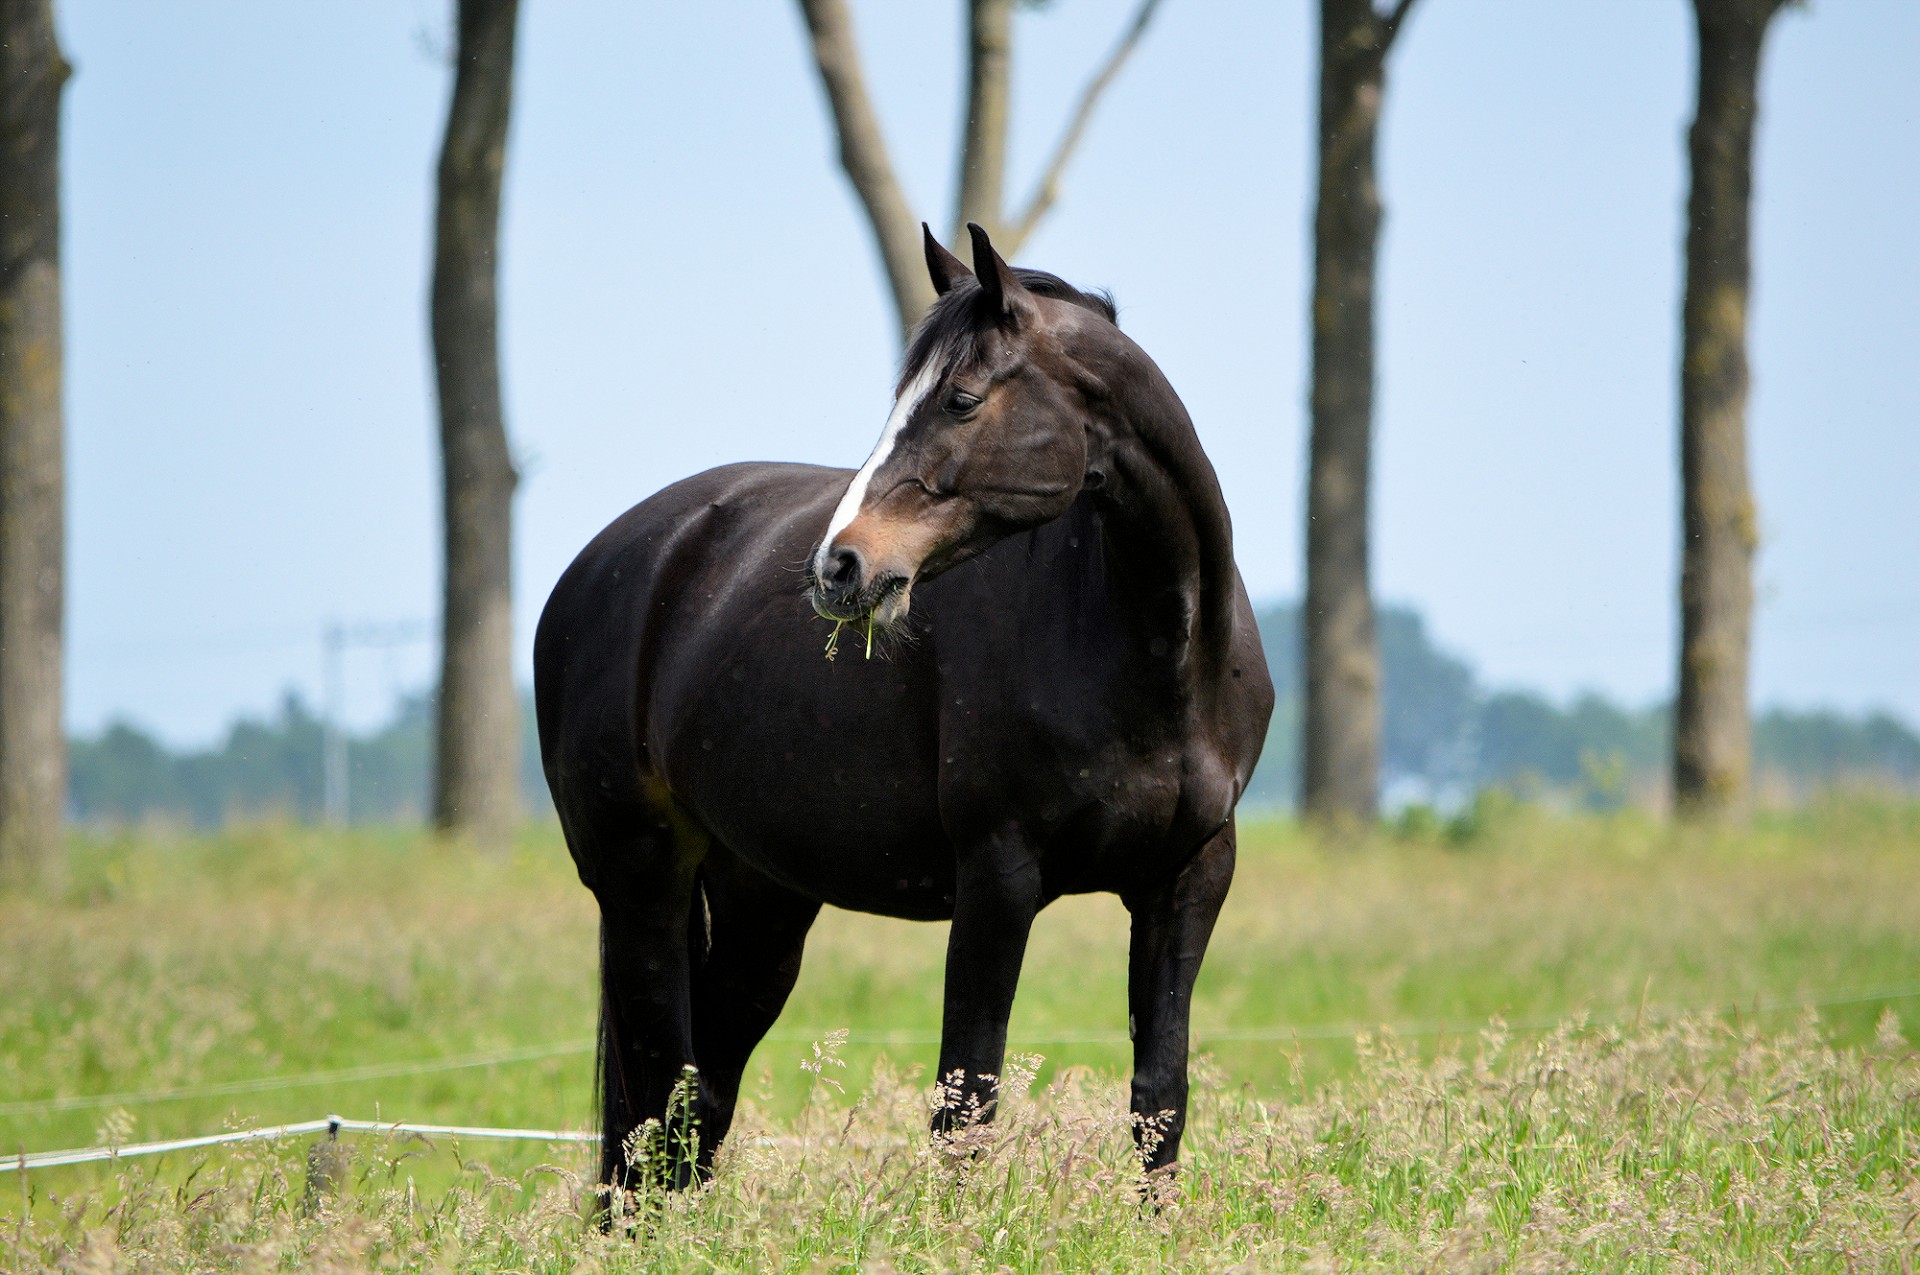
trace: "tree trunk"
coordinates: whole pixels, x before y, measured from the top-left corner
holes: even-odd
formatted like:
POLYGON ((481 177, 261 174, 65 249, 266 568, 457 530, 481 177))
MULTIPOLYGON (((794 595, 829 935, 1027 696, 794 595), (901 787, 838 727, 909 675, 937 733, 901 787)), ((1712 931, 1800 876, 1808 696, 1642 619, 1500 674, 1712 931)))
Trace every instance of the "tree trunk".
POLYGON ((0 879, 29 880, 57 876, 61 868, 61 829, 66 793, 62 652, 64 595, 63 360, 60 248, 59 159, 61 90, 71 71, 56 43, 51 0, 6 0, 0 7, 0 879))
POLYGON ((517 480, 503 420, 498 359, 496 282, 499 211, 511 95, 517 0, 460 0, 456 81, 439 166, 435 261, 431 303, 444 473, 445 559, 442 666, 436 733, 435 820, 437 827, 497 852, 506 849, 518 819, 518 706, 513 671, 511 588, 512 497, 517 480))
POLYGON ((1675 804, 1681 814, 1713 817, 1742 815, 1748 798, 1751 729, 1747 692, 1752 597, 1751 566, 1757 542, 1756 514, 1748 477, 1745 430, 1748 369, 1745 332, 1750 278, 1750 197, 1758 71, 1764 34, 1779 0, 1695 0, 1699 51, 1698 105, 1689 145, 1692 179, 1689 200, 1680 388, 1682 492, 1681 640, 1673 744, 1675 804))
POLYGON ((950 244, 966 242, 968 222, 980 224, 997 243, 1001 237, 1010 104, 1009 93, 1012 34, 1013 0, 970 0, 968 30, 969 77, 957 188, 957 208, 950 244))
POLYGON ((864 85, 857 45, 845 0, 799 0, 808 26, 815 64, 827 94, 838 137, 842 165, 867 214, 895 304, 903 343, 935 297, 926 269, 919 224, 893 173, 880 127, 864 85))
POLYGON ((1380 207, 1375 174, 1375 153, 1387 51, 1409 6, 1407 0, 1388 18, 1375 13, 1369 0, 1322 0, 1318 189, 1312 322, 1311 432, 1307 500, 1307 584, 1303 618, 1305 690, 1301 808, 1312 818, 1372 820, 1377 814, 1381 729, 1380 681, 1368 549, 1374 345, 1373 295, 1380 207))

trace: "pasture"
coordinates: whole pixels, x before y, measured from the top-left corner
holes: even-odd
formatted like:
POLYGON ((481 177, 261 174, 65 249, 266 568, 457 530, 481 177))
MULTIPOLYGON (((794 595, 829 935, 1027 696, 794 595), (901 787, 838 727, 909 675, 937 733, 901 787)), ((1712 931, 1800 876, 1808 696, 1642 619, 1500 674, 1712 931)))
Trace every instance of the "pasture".
MULTIPOLYGON (((800 986, 748 1075, 752 1100, 707 1190, 635 1198, 632 1234, 603 1238, 579 1220, 593 1161, 587 1147, 365 1138, 336 1198, 309 1207, 304 1140, 0 1176, 0 1264, 12 1269, 901 1270, 1331 1269, 1912 1270, 1920 1236, 1920 807, 1858 800, 1766 817, 1739 835, 1675 829, 1636 813, 1574 817, 1493 801, 1453 824, 1417 818, 1352 845, 1324 846, 1282 821, 1246 825, 1238 874, 1196 994, 1196 1094, 1184 1172, 1142 1209, 1125 1111, 1125 913, 1111 898, 1067 899, 1039 919, 1012 1023, 1014 1099, 1001 1123, 962 1147, 935 1147, 925 1135, 945 927, 828 913, 814 932, 800 986)), ((0 1149, 9 1152, 172 1137, 323 1116, 579 1129, 590 1118, 596 922, 554 829, 529 830, 510 861, 480 861, 418 835, 261 827, 207 836, 82 837, 61 895, 0 899, 0 1149)))

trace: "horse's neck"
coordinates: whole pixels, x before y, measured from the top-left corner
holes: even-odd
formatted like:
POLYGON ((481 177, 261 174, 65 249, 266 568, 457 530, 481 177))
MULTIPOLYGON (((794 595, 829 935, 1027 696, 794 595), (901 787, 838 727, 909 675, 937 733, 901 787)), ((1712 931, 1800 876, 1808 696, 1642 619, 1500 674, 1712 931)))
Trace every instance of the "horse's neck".
POLYGON ((1148 363, 1128 376, 1129 393, 1113 403, 1113 415, 1107 422, 1111 471, 1106 489, 1095 496, 1104 535, 1109 579, 1129 599, 1129 610, 1151 648, 1164 642, 1166 653, 1204 675, 1205 665, 1224 657, 1231 643, 1237 586, 1228 514, 1215 471, 1202 450, 1186 410, 1157 368, 1148 363))

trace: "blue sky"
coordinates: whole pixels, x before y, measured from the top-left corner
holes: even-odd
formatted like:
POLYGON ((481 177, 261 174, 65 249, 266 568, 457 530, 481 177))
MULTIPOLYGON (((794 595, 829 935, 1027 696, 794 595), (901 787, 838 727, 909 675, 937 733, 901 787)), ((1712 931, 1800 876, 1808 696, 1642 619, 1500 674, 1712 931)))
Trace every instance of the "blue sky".
MULTIPOLYGON (((438 501, 425 316, 432 168, 448 90, 448 5, 426 0, 330 0, 326 5, 58 0, 60 35, 77 69, 66 102, 70 507, 70 721, 82 731, 125 716, 180 744, 212 739, 237 712, 267 710, 289 684, 316 694, 324 623, 429 622, 438 604, 438 501)), ((1676 604, 1675 370, 1692 32, 1685 0, 1421 0, 1393 57, 1382 143, 1384 197, 1375 549, 1380 593, 1422 607, 1441 642, 1476 662, 1488 682, 1650 701, 1670 692, 1676 604)), ((884 421, 895 345, 867 231, 839 170, 795 5, 777 0, 700 4, 525 0, 502 250, 504 363, 510 428, 524 467, 516 563, 522 663, 545 592, 576 550, 616 513, 676 477, 739 458, 859 463, 884 421)), ((1920 722, 1920 318, 1920 7, 1905 0, 1821 0, 1779 18, 1765 68, 1757 178, 1752 452, 1763 529, 1753 688, 1759 702, 1893 708, 1920 722)), ((1257 599, 1295 595, 1300 581, 1314 32, 1308 4, 1169 0, 1070 169, 1063 199, 1021 258, 1118 295, 1124 323, 1185 397, 1228 489, 1242 568, 1257 599)), ((872 88, 907 191, 937 227, 948 222, 959 99, 958 5, 855 3, 872 88)), ((1126 20, 1121 0, 1061 0, 1018 19, 1013 188, 1023 193, 1079 86, 1126 20)), ((419 640, 349 660, 350 711, 364 725, 432 676, 433 649, 419 640)))

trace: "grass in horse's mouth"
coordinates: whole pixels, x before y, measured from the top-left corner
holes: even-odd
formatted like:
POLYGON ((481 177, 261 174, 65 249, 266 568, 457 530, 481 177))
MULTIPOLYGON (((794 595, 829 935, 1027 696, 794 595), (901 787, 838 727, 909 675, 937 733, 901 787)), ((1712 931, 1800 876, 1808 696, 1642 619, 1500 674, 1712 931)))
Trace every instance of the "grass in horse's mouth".
MULTIPOLYGON (((842 619, 835 619, 833 629, 830 634, 825 647, 825 654, 828 661, 834 660, 837 654, 837 644, 840 631, 849 621, 842 619)), ((865 633, 865 658, 870 660, 873 652, 873 640, 874 626, 873 615, 871 611, 864 617, 865 633)))

